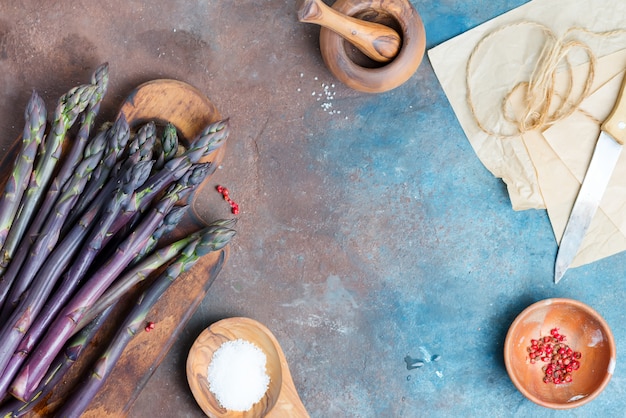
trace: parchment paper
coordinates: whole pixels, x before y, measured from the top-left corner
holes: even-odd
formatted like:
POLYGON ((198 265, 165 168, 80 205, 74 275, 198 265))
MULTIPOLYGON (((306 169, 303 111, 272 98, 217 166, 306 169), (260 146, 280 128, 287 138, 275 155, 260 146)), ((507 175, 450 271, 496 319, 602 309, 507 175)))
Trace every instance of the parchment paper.
MULTIPOLYGON (((556 239, 560 242, 572 207, 583 180, 600 131, 599 125, 586 114, 592 115, 595 120, 604 120, 609 114, 617 97, 625 72, 620 71, 582 103, 581 108, 582 112, 576 112, 566 119, 545 131, 542 135, 538 133, 524 134, 525 143, 537 171, 538 183, 546 205, 556 239), (574 148, 579 152, 571 152, 574 148)), ((622 153, 619 159, 595 217, 572 265, 574 267, 626 250, 626 211, 623 207, 626 203, 626 153, 622 153)), ((626 68, 626 50, 599 60, 603 68, 626 68)))
MULTIPOLYGON (((573 27, 582 27, 591 31, 600 32, 621 28, 626 11, 626 2, 603 0, 584 2, 573 0, 534 0, 521 7, 492 20, 428 51, 428 56, 460 123, 479 159, 496 176, 506 183, 513 209, 547 209, 557 242, 560 240, 599 133, 599 122, 609 114, 616 99, 626 61, 624 49, 626 36, 596 37, 580 34, 579 38, 589 46, 598 60, 591 95, 582 103, 580 111, 546 129, 531 131, 516 135, 512 125, 503 116, 500 110, 502 99, 516 83, 528 80, 546 39, 545 34, 529 23, 535 22, 544 25, 560 36, 573 27), (474 57, 471 82, 474 115, 467 101, 466 67, 470 55, 479 42, 494 31, 498 32, 490 43, 474 57), (478 127, 475 117, 494 131, 514 135, 506 138, 487 134, 478 127), (596 121, 584 113, 592 114, 596 121)), ((612 180, 590 229, 573 266, 584 264, 626 250, 626 216, 620 216, 621 208, 626 202, 626 183, 612 180)), ((580 89, 586 75, 588 56, 574 56, 574 89, 580 89)), ((621 156, 614 178, 626 178, 617 172, 626 172, 626 155, 621 156)))

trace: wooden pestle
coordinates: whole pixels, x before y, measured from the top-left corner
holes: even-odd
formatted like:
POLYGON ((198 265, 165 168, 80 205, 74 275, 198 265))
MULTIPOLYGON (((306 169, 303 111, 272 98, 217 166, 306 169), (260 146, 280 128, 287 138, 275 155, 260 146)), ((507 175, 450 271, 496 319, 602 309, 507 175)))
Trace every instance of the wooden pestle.
POLYGON ((355 18, 343 14, 326 5, 322 0, 303 0, 298 11, 299 22, 318 24, 335 32, 350 42, 362 52, 373 60, 384 63, 391 61, 397 55, 401 43, 401 39, 397 32, 391 28, 384 25, 355 18))

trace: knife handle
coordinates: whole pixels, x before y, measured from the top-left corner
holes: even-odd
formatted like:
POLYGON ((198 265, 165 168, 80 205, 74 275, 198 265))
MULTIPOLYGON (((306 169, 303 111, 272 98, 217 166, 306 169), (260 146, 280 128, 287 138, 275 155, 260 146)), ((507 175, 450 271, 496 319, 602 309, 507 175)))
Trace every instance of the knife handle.
POLYGON ((601 129, 611 135, 615 141, 622 145, 626 142, 626 95, 625 91, 626 81, 626 74, 624 77, 619 95, 615 105, 611 113, 601 126, 601 129))

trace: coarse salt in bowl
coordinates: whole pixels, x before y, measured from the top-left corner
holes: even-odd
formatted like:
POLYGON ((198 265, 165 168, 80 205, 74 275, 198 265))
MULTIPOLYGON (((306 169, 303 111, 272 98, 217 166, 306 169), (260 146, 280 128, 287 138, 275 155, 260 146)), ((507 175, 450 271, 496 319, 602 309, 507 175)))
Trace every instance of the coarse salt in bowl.
POLYGON ((576 300, 560 298, 551 298, 534 303, 519 314, 510 327, 505 340, 504 351, 505 366, 513 383, 524 396, 539 405, 554 409, 566 409, 578 407, 596 398, 610 381, 615 367, 616 351, 613 335, 606 321, 592 308, 576 300), (545 356, 545 349, 539 350, 542 354, 532 360, 530 353, 536 350, 537 344, 551 344, 550 357, 545 356), (560 374, 553 372, 547 377, 551 363, 560 374), (563 341, 559 342, 553 336, 564 337, 563 341), (553 382, 554 375, 559 378, 558 384, 553 382), (561 378, 565 373, 569 375, 567 380, 561 378), (572 369, 572 363, 576 361, 578 364, 572 369), (571 349, 567 355, 567 348, 571 349))
POLYGON ((266 372, 266 365, 267 359, 263 351, 253 344, 243 339, 239 339, 224 342, 215 352, 208 367, 208 376, 209 388, 223 408, 234 411, 249 411, 255 403, 259 402, 267 390, 270 379, 266 372))
POLYGON ((283 368, 277 341, 264 325, 250 318, 234 317, 215 322, 201 333, 191 347, 186 363, 187 379, 194 398, 207 416, 219 418, 260 418, 268 414, 277 403, 283 383, 283 368))

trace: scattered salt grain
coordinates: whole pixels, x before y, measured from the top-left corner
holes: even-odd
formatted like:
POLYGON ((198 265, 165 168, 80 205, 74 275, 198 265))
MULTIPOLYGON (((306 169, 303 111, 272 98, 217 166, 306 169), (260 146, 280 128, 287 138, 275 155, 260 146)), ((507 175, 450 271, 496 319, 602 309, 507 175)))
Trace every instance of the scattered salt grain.
MULTIPOLYGON (((320 81, 319 84, 318 89, 311 92, 311 96, 316 98, 316 101, 320 102, 320 106, 323 111, 330 115, 336 115, 341 114, 341 111, 334 108, 332 102, 336 97, 336 91, 331 90, 336 88, 335 83, 328 83, 320 81), (319 87, 321 87, 321 91, 320 93, 319 87)), ((304 73, 300 72, 299 74, 300 78, 304 78, 304 73)), ((312 80, 319 81, 319 77, 314 76, 312 80)), ((301 88, 297 88, 298 93, 302 91, 301 88)), ((349 119, 346 115, 345 120, 349 119)))
POLYGON ((264 396, 268 388, 270 379, 266 372, 266 357, 263 351, 253 344, 241 339, 224 342, 214 353, 208 369, 209 389, 223 408, 234 411, 247 411, 264 396))

